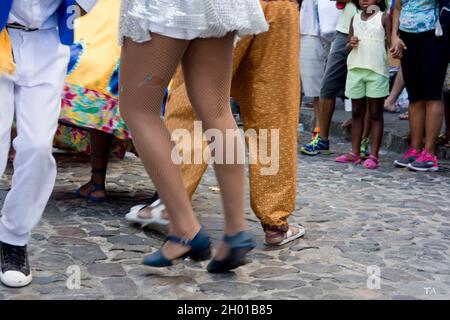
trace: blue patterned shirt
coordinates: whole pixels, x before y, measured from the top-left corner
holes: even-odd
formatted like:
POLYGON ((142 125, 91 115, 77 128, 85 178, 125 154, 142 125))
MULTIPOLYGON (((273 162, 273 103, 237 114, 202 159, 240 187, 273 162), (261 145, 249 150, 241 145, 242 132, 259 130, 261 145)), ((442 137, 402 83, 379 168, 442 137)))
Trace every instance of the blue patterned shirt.
POLYGON ((439 15, 439 7, 438 0, 402 0, 402 8, 400 18, 400 30, 411 33, 417 33, 429 31, 435 29, 436 22, 439 15))

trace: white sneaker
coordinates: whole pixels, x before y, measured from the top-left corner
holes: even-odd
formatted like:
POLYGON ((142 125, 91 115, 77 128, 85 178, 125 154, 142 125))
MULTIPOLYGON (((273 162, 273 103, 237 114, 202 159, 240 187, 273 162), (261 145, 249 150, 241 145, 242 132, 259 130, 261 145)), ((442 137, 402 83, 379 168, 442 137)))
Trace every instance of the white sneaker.
POLYGON ((0 281, 6 286, 16 288, 22 287, 26 286, 31 283, 32 279, 32 275, 29 264, 26 246, 16 246, 10 245, 6 243, 0 242, 0 259, 1 264, 0 281))

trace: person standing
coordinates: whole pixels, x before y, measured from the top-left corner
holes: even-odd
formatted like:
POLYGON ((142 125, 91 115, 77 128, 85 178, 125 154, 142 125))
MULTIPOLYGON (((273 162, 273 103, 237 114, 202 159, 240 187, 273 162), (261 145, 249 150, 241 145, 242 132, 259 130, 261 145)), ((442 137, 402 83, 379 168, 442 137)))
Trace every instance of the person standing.
MULTIPOLYGON (((123 43, 120 69, 119 94, 122 115, 131 132, 137 151, 167 208, 170 221, 170 233, 161 249, 145 258, 144 264, 155 267, 171 266, 175 260, 188 258, 199 261, 209 259, 211 253, 209 236, 196 219, 184 186, 179 165, 175 164, 171 156, 174 145, 170 138, 170 134, 160 117, 162 101, 167 87, 180 62, 182 66, 190 100, 205 129, 218 129, 224 138, 222 147, 227 146, 226 130, 238 130, 229 105, 233 45, 235 37, 264 32, 269 29, 259 2, 255 0, 195 0, 191 1, 173 0, 162 2, 154 0, 124 0, 122 4, 120 35, 123 43)), ((208 265, 208 271, 213 273, 229 271, 246 263, 246 255, 254 246, 253 236, 248 232, 244 214, 244 166, 236 162, 227 163, 223 157, 215 162, 215 170, 221 189, 225 214, 225 224, 223 241, 213 260, 208 265)), ((233 155, 233 159, 241 159, 243 155, 241 146, 233 144, 232 148, 226 147, 223 154, 233 155)))
POLYGON ((345 87, 347 71, 347 64, 348 50, 347 45, 351 19, 357 13, 357 9, 352 0, 339 0, 339 3, 346 5, 341 11, 336 31, 336 36, 331 47, 320 91, 319 116, 319 121, 320 133, 314 137, 312 141, 301 148, 303 154, 314 156, 320 153, 330 153, 329 133, 331 121, 335 108, 336 98, 341 97, 345 97, 345 87))
POLYGON ((12 187, 4 200, 0 222, 0 255, 1 265, 0 280, 5 286, 20 287, 27 285, 33 280, 27 254, 27 244, 31 231, 39 221, 54 187, 56 175, 56 164, 52 154, 52 142, 57 127, 61 101, 61 95, 69 59, 69 45, 73 43, 73 20, 78 9, 74 6, 80 6, 83 14, 95 5, 96 0, 1 0, 0 5, 0 57, 0 150, 0 174, 3 174, 6 167, 10 145, 10 137, 13 120, 15 114, 17 126, 17 136, 13 142, 16 151, 12 187))
POLYGON ((300 60, 302 87, 304 95, 313 98, 313 104, 315 119, 315 128, 313 132, 313 140, 320 131, 319 122, 319 104, 320 88, 324 75, 327 60, 330 50, 332 42, 334 39, 337 20, 339 11, 336 8, 334 3, 328 0, 304 0, 301 5, 300 20, 301 42, 300 60), (326 23, 334 31, 330 33, 320 27, 326 23), (320 20, 321 16, 324 21, 320 20))
POLYGON ((348 70, 346 85, 346 96, 352 99, 352 151, 337 158, 335 162, 357 164, 361 163, 360 149, 366 113, 370 114, 372 140, 371 153, 365 161, 364 166, 369 169, 377 169, 379 161, 379 151, 383 134, 384 124, 383 114, 384 100, 389 94, 389 73, 386 43, 390 46, 391 38, 391 18, 389 14, 385 13, 386 7, 384 0, 354 0, 355 4, 361 12, 357 13, 352 19, 349 37, 349 45, 351 49, 347 62, 348 70))
POLYGON ((405 167, 411 170, 424 172, 429 171, 438 171, 439 167, 436 155, 436 144, 442 124, 444 115, 443 94, 443 87, 450 55, 449 49, 450 35, 448 28, 442 33, 439 21, 439 0, 400 0, 395 3, 393 18, 392 43, 391 52, 395 58, 401 58, 403 75, 410 102, 409 107, 409 121, 411 136, 411 147, 405 152, 401 158, 394 161, 395 167, 405 167))
MULTIPOLYGON (((305 229, 297 224, 287 222, 295 209, 297 192, 297 132, 299 116, 300 85, 299 62, 299 9, 297 1, 284 0, 260 1, 267 20, 271 22, 269 32, 242 38, 234 49, 232 87, 231 94, 240 104, 244 130, 279 129, 279 171, 273 175, 263 175, 261 170, 266 166, 259 162, 249 165, 251 207, 261 223, 266 235, 265 243, 270 246, 279 246, 304 236, 305 229)), ((167 104, 166 123, 171 133, 180 128, 186 130, 192 135, 194 131, 194 124, 197 118, 188 97, 187 85, 183 80, 182 70, 179 68, 174 79, 172 89, 167 104)), ((164 211, 164 205, 157 199, 150 206, 140 205, 132 208, 127 218, 131 221, 143 224, 160 223, 161 211, 164 211)), ((191 198, 208 166, 208 163, 182 164, 182 174, 185 187, 190 198, 191 198)), ((182 149, 188 154, 203 153, 206 143, 199 152, 194 144, 190 149, 182 149)), ((274 148, 269 144, 268 150, 274 148)))

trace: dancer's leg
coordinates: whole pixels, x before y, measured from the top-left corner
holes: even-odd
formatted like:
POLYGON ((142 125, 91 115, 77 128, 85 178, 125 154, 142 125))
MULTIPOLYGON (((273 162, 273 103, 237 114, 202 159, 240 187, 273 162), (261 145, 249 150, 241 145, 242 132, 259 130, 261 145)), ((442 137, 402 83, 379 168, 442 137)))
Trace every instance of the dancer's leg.
POLYGON ((218 181, 221 189, 225 214, 225 234, 231 235, 246 228, 244 213, 244 182, 245 176, 243 163, 237 163, 237 159, 243 159, 241 144, 227 141, 226 129, 239 131, 232 114, 229 102, 232 64, 233 34, 230 34, 223 38, 205 39, 197 39, 192 41, 183 59, 183 69, 186 81, 186 88, 193 107, 202 122, 204 130, 215 129, 221 132, 223 139, 223 158, 218 158, 216 153, 216 159, 224 164, 215 164, 214 166, 218 181), (231 154, 236 161, 226 164, 227 154, 231 154))
MULTIPOLYGON (((147 171, 156 187, 161 198, 166 205, 171 223, 171 233, 180 237, 191 239, 199 232, 200 226, 194 215, 182 180, 180 168, 172 160, 171 155, 174 145, 170 138, 170 134, 160 117, 162 101, 168 84, 188 46, 190 42, 183 40, 177 40, 152 33, 152 39, 144 43, 136 43, 126 38, 122 51, 120 77, 120 100, 121 112, 131 132, 135 145, 147 171)), ((166 258, 171 259, 175 258, 187 251, 187 247, 167 241, 163 251, 166 258)))
MULTIPOLYGON (((219 158, 216 152, 216 162, 214 166, 217 178, 221 189, 223 205, 225 214, 225 221, 224 234, 233 235, 246 229, 246 224, 244 212, 244 183, 245 177, 244 164, 236 161, 243 158, 242 141, 228 141, 226 130, 234 130, 238 133, 238 128, 232 114, 229 102, 231 83, 233 33, 223 38, 217 39, 197 39, 192 41, 183 59, 183 68, 186 81, 186 87, 193 107, 201 121, 205 130, 214 129, 221 133, 223 140, 223 156, 219 158), (228 163, 229 155, 234 159, 233 163, 228 163)), ((215 259, 221 260, 227 253, 226 246, 222 246, 215 259)))

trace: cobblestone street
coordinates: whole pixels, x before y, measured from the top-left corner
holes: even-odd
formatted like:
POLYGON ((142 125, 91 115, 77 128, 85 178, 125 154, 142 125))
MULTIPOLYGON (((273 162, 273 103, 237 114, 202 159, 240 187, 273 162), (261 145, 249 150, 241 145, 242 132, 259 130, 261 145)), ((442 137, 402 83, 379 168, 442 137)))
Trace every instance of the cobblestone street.
MULTIPOLYGON (((59 170, 56 188, 42 220, 33 233, 29 248, 34 282, 24 289, 11 289, 0 286, 0 299, 245 299, 450 299, 450 161, 441 162, 441 172, 421 174, 393 168, 392 161, 398 154, 384 153, 380 170, 373 171, 334 163, 334 158, 339 152, 348 150, 350 143, 342 142, 332 146, 335 152, 332 156, 321 156, 314 158, 299 156, 297 210, 291 219, 307 227, 305 237, 280 250, 267 250, 263 244, 263 236, 257 220, 247 204, 247 216, 253 230, 257 235, 258 247, 251 255, 253 262, 229 274, 211 275, 205 271, 206 264, 189 262, 166 269, 151 269, 140 264, 143 256, 161 246, 164 237, 162 233, 141 229, 126 222, 124 218, 130 207, 151 197, 155 189, 149 182, 139 159, 130 157, 123 161, 114 160, 110 166, 108 178, 109 200, 99 204, 77 199, 74 194, 76 188, 87 181, 90 171, 88 158, 80 155, 56 154, 59 170), (70 289, 67 283, 74 266, 81 269, 81 289, 70 289), (378 268, 380 273, 379 289, 376 277, 369 273, 378 268)), ((193 199, 193 206, 201 221, 216 242, 221 238, 222 220, 220 197, 213 171, 209 169, 193 199)), ((0 181, 0 199, 3 200, 9 187, 11 167, 7 177, 0 181)), ((26 194, 23 201, 29 201, 26 194)))

